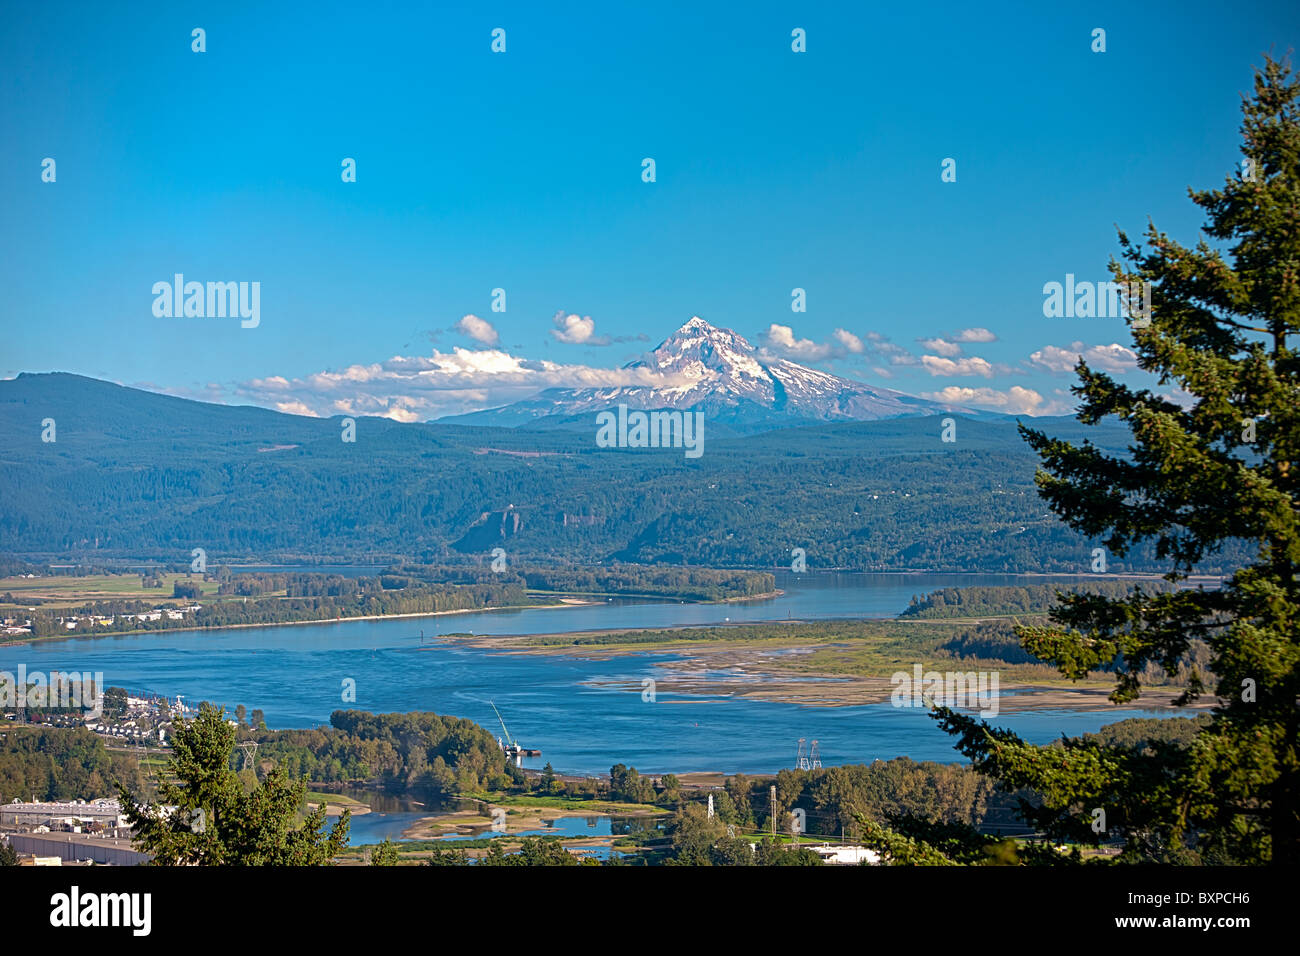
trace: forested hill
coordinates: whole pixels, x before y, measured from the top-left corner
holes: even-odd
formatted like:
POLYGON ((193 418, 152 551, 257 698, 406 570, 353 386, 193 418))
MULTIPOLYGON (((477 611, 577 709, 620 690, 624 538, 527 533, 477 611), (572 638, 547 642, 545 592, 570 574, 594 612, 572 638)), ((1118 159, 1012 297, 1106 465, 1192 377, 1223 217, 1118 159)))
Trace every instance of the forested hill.
MULTIPOLYGON (((905 618, 934 619, 1045 613, 1058 604, 1057 593, 1064 588, 1057 584, 1045 585, 952 587, 938 589, 918 599, 915 595, 910 605, 899 616, 905 618)), ((1122 581, 1082 581, 1067 590, 1076 593, 1089 593, 1111 598, 1126 598, 1138 583, 1132 580, 1122 581)), ((1149 594, 1170 591, 1173 587, 1162 580, 1141 580, 1141 588, 1149 594)))
MULTIPOLYGON (((595 563, 605 560, 739 567, 789 567, 792 548, 804 548, 808 568, 1087 571, 1093 547, 1049 515, 1032 487, 1036 462, 1011 422, 956 419, 956 442, 941 442, 941 416, 797 428, 744 437, 706 432, 702 457, 686 458, 682 449, 598 448, 594 418, 590 433, 355 420, 355 442, 344 442, 342 418, 318 419, 178 399, 55 372, 0 382, 0 551, 82 560, 118 556, 188 562, 192 548, 204 547, 210 561, 311 555, 347 559, 399 556, 433 563, 503 547, 514 561, 595 563)), ((1102 448, 1123 449, 1128 434, 1115 426, 1087 429, 1070 419, 1037 419, 1035 426, 1072 439, 1088 434, 1102 448)), ((1154 569, 1155 564, 1109 556, 1109 570, 1154 569)))

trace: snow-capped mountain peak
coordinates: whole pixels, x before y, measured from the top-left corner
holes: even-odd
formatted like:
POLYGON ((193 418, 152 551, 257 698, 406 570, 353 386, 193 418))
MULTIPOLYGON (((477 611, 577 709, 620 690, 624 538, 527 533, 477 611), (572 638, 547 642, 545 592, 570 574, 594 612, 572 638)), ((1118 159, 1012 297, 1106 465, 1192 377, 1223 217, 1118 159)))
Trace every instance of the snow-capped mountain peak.
POLYGON ((755 350, 748 341, 732 330, 717 328, 697 315, 661 343, 644 361, 632 363, 627 367, 647 366, 668 375, 687 376, 705 381, 716 378, 736 384, 745 379, 758 379, 764 377, 763 367, 755 357, 755 350))
POLYGON ((750 430, 788 425, 836 421, 858 421, 968 410, 857 382, 787 360, 767 357, 735 331, 714 326, 700 316, 693 316, 652 351, 623 368, 644 371, 649 379, 662 378, 663 385, 640 385, 605 388, 549 389, 531 399, 501 408, 454 417, 458 423, 516 425, 591 413, 624 404, 635 409, 691 409, 703 411, 707 418, 750 430))

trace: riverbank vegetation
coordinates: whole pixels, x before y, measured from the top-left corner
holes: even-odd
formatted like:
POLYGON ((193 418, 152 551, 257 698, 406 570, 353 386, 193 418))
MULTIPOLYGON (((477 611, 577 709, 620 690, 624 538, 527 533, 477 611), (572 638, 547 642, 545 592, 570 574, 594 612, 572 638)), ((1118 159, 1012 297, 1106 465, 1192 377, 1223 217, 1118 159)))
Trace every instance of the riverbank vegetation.
MULTIPOLYGON (((907 617, 899 620, 834 620, 803 622, 769 622, 721 626, 540 635, 507 639, 511 649, 556 650, 565 648, 638 651, 683 649, 697 654, 705 649, 749 649, 756 652, 801 648, 803 653, 764 658, 761 667, 768 673, 810 677, 888 678, 898 671, 910 672, 915 664, 946 670, 955 668, 998 671, 1002 682, 1102 686, 1113 679, 1112 670, 1104 665, 1070 679, 1023 648, 1016 630, 1017 625, 1047 622, 1046 607, 1030 602, 1031 612, 1023 617, 972 621, 907 617)), ((1208 672, 1208 648, 1194 640, 1170 672, 1154 661, 1142 671, 1147 686, 1188 687, 1195 672, 1203 678, 1208 672)), ((489 642, 495 639, 463 636, 466 641, 489 642)))
POLYGON ((376 714, 351 710, 332 713, 329 727, 270 731, 240 728, 241 739, 257 740, 259 769, 279 765, 293 778, 303 777, 315 784, 345 784, 366 785, 427 799, 437 799, 465 792, 510 787, 521 774, 512 774, 494 737, 472 721, 430 713, 376 714))
POLYGON ((770 594, 775 590, 773 575, 764 572, 618 565, 597 569, 557 568, 517 572, 478 566, 435 566, 398 564, 376 575, 352 577, 328 572, 235 571, 222 565, 204 573, 152 572, 125 574, 15 576, 0 581, 0 616, 29 626, 33 638, 41 637, 327 621, 351 618, 430 614, 509 607, 553 605, 569 594, 707 601, 731 600, 770 594))
POLYGON ((0 804, 18 800, 58 801, 107 797, 119 783, 129 786, 133 792, 140 792, 142 777, 135 754, 109 750, 103 738, 83 728, 56 728, 0 725, 0 804))
POLYGON ((942 619, 1044 614, 1059 603, 1058 594, 1062 592, 1095 594, 1110 598, 1126 598, 1138 587, 1150 594, 1165 593, 1174 589, 1172 585, 1161 579, 1140 581, 1081 581, 1067 588, 1060 585, 1034 584, 1018 586, 975 586, 939 588, 921 597, 913 596, 909 605, 898 617, 905 619, 942 619))

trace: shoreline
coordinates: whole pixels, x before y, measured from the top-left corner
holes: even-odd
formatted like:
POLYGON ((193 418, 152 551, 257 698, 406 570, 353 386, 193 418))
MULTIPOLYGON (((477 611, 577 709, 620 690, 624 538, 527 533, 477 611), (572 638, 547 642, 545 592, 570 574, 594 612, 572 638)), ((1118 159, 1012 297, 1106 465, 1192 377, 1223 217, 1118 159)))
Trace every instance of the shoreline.
MULTIPOLYGON (((251 628, 343 623, 353 621, 400 619, 512 610, 524 610, 599 605, 606 602, 588 599, 596 595, 650 603, 673 602, 673 597, 637 594, 619 595, 602 592, 554 592, 561 597, 556 604, 508 605, 429 612, 365 615, 292 621, 266 622, 189 627, 61 634, 53 635, 0 638, 0 647, 15 646, 61 640, 168 633, 182 633, 251 628)), ((958 575, 1036 578, 1073 578, 1091 580, 1163 580, 1163 574, 1152 572, 1136 572, 1116 574, 1095 574, 1084 572, 1026 572, 942 571, 919 569, 860 571, 844 569, 820 569, 807 573, 811 576, 831 574, 876 575, 958 575)), ((771 592, 706 601, 693 600, 679 602, 701 605, 722 605, 776 599, 787 592, 778 587, 771 592)), ((765 620, 707 625, 680 625, 683 629, 689 627, 789 623, 790 619, 765 620)), ((1185 579, 1188 584, 1222 582, 1227 575, 1192 575, 1185 579)), ((876 618, 855 617, 817 620, 870 620, 893 621, 902 619, 896 616, 876 618)), ((773 573, 786 570, 778 567, 765 573, 773 573)), ((601 630, 571 633, 606 633, 601 630)), ((951 621, 946 618, 916 620, 951 621)), ((543 633, 525 636, 549 636, 543 633)))
MULTIPOLYGON (((362 615, 294 621, 262 622, 191 627, 157 628, 59 634, 0 639, 0 647, 89 638, 93 639, 148 634, 176 634, 251 628, 263 628, 317 624, 330 624, 372 620, 389 620, 479 613, 513 610, 538 610, 602 605, 606 602, 573 596, 574 592, 565 592, 555 603, 518 605, 506 605, 448 610, 444 611, 362 615)), ((784 595, 785 591, 777 589, 763 594, 720 599, 712 601, 683 601, 679 602, 704 606, 773 599, 784 595)), ((672 602, 674 598, 643 595, 622 596, 610 594, 621 599, 651 603, 672 602)))
POLYGON ((169 634, 190 633, 238 629, 345 623, 353 621, 382 620, 441 616, 507 610, 549 609, 593 605, 601 602, 574 599, 560 601, 554 604, 518 605, 508 605, 429 612, 414 612, 395 614, 362 615, 334 618, 325 618, 297 621, 267 622, 216 625, 205 627, 185 627, 154 629, 135 629, 127 631, 88 632, 0 640, 0 647, 88 638, 94 639, 145 634, 169 634))
MULTIPOLYGON (((810 672, 789 668, 775 652, 812 651, 828 645, 801 641, 791 644, 776 636, 750 645, 719 641, 690 641, 668 637, 661 643, 532 644, 538 638, 614 635, 648 630, 637 626, 514 635, 434 634, 432 641, 509 654, 597 660, 637 654, 670 658, 659 664, 666 673, 659 681, 661 691, 696 698, 737 698, 816 707, 864 706, 889 701, 893 689, 890 677, 825 671, 810 672), (721 667, 738 676, 720 679, 711 673, 721 667)), ((1002 685, 997 712, 1015 713, 1056 708, 1090 713, 1122 709, 1155 712, 1174 710, 1194 715, 1216 705, 1216 699, 1207 696, 1184 707, 1174 708, 1171 702, 1183 689, 1164 685, 1145 688, 1143 698, 1118 706, 1107 699, 1115 684, 1096 680, 1075 683, 1024 679, 1002 685)), ((41 644, 50 641, 149 634, 196 633, 206 631, 433 617, 501 611, 596 606, 607 604, 592 593, 568 592, 552 603, 353 616, 295 621, 249 623, 26 637, 0 640, 0 647, 41 644)), ((648 628, 666 633, 814 623, 806 619, 777 619, 648 628)), ((895 617, 816 618, 816 623, 872 621, 921 625, 940 625, 997 618, 941 619, 895 617)), ((1155 574, 1072 575, 1027 573, 1014 576, 1029 577, 1127 580, 1160 578, 1155 574)), ((787 592, 779 589, 764 594, 682 603, 713 605, 769 600, 787 592)), ((587 681, 588 686, 639 692, 641 688, 620 680, 587 681)), ((837 572, 865 574, 897 574, 905 572, 837 572)), ((653 601, 651 596, 638 595, 629 600, 653 601)))

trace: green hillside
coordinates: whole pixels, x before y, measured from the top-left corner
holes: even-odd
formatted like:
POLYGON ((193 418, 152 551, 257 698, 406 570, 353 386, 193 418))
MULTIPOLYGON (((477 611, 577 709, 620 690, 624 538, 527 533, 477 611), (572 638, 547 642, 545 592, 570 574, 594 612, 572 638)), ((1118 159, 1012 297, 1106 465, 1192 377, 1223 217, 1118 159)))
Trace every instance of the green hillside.
MULTIPOLYGON (((484 428, 359 418, 354 443, 343 442, 341 419, 312 419, 248 407, 217 406, 144 392, 70 374, 23 375, 0 386, 0 550, 43 558, 101 559, 128 557, 188 562, 191 549, 202 546, 211 560, 307 556, 352 560, 396 555, 429 562, 458 560, 503 546, 514 559, 589 564, 606 560, 739 567, 789 567, 792 548, 804 548, 808 568, 1088 571, 1092 546, 1049 516, 1033 489, 1034 460, 1010 420, 958 420, 957 442, 943 443, 939 418, 914 418, 780 430, 753 436, 706 436, 703 456, 688 460, 679 449, 598 449, 591 431, 484 428), (55 419, 57 441, 42 442, 42 420, 55 419)), ((1125 560, 1109 555, 1108 570, 1153 569, 1149 553, 1125 560)), ((1038 426, 1075 438, 1085 430, 1070 419, 1037 420, 1038 426)), ((1126 433, 1101 427, 1093 440, 1122 450, 1126 433)))

